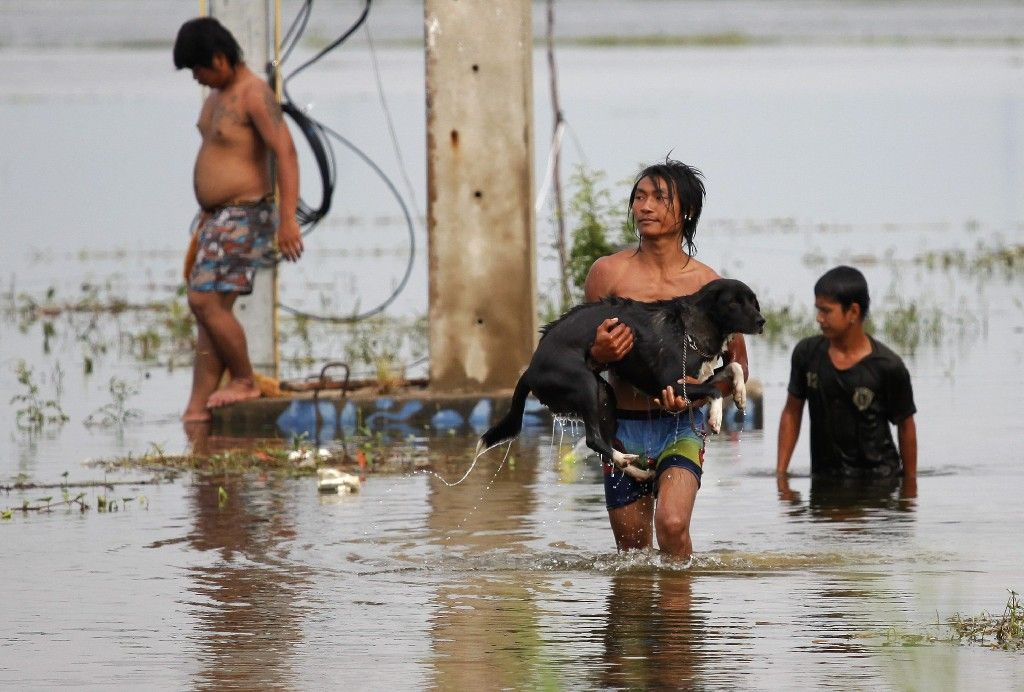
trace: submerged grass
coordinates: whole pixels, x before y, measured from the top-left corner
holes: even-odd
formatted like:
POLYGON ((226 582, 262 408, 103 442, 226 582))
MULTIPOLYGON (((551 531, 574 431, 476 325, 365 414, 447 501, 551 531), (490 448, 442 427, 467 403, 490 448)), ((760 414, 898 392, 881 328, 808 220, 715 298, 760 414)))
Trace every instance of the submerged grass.
POLYGON ((953 639, 958 643, 986 646, 990 648, 1014 651, 1024 651, 1024 607, 1017 592, 1009 589, 1009 596, 1002 614, 996 617, 984 611, 978 616, 966 617, 958 613, 946 621, 951 631, 953 639))
POLYGON ((973 253, 958 249, 928 252, 916 258, 914 262, 931 270, 956 271, 971 276, 985 276, 1002 275, 1009 279, 1024 272, 1024 244, 1017 243, 1004 246, 993 246, 979 245, 973 253))
MULTIPOLYGON (((912 356, 923 346, 939 347, 945 339, 974 337, 981 333, 983 325, 977 316, 962 306, 954 310, 946 310, 922 300, 909 300, 897 295, 890 295, 888 303, 872 307, 872 313, 865 325, 865 330, 904 354, 912 356)), ((771 347, 788 348, 801 339, 819 333, 812 308, 767 304, 762 306, 762 313, 766 320, 763 334, 755 338, 761 339, 771 347)))
POLYGON ((390 474, 407 472, 428 467, 431 462, 422 454, 414 453, 408 444, 389 444, 379 435, 353 436, 339 448, 318 448, 301 439, 289 445, 279 440, 271 440, 255 445, 241 446, 247 441, 239 440, 240 446, 207 453, 169 454, 154 444, 146 454, 91 461, 86 465, 107 472, 148 471, 165 475, 192 472, 233 475, 253 472, 272 473, 288 477, 314 476, 318 468, 326 466, 356 473, 390 474))
POLYGON ((957 613, 942 622, 937 621, 930 631, 906 631, 893 626, 884 633, 883 646, 905 646, 909 647, 945 643, 980 646, 997 650, 1012 651, 1024 651, 1024 607, 1017 592, 1011 589, 1005 606, 1001 615, 993 615, 985 611, 976 616, 967 616, 957 613))

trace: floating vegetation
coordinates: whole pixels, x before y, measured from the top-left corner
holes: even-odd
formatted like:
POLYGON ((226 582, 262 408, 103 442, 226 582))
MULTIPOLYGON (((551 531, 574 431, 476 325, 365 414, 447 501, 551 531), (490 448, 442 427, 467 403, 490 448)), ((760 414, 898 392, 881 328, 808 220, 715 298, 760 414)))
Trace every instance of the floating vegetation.
POLYGON ((104 285, 82 284, 80 296, 72 300, 58 301, 56 289, 50 286, 41 297, 10 291, 4 297, 3 316, 24 334, 39 323, 43 338, 42 353, 51 353, 53 343, 65 334, 81 346, 83 373, 91 375, 98 359, 108 353, 115 344, 119 347, 119 353, 128 353, 141 362, 152 362, 163 358, 171 364, 180 358, 190 357, 193 345, 193 321, 181 287, 168 301, 133 304, 114 294, 110 281, 104 285))
POLYGON ((67 422, 69 418, 62 409, 59 400, 59 384, 57 397, 48 399, 41 394, 40 385, 35 382, 32 368, 27 365, 25 361, 21 359, 16 368, 16 375, 18 383, 24 387, 25 391, 15 395, 11 398, 9 403, 19 405, 16 411, 16 425, 19 429, 31 432, 37 432, 47 425, 55 425, 60 426, 67 422))
POLYGON ((1001 616, 994 616, 985 611, 975 617, 965 617, 958 613, 946 621, 951 631, 953 639, 958 643, 980 645, 995 649, 1018 651, 1024 650, 1024 607, 1017 592, 1009 589, 1009 596, 1001 616))
POLYGON ((421 455, 410 454, 409 445, 399 444, 389 445, 374 436, 365 440, 352 440, 354 453, 350 455, 346 448, 316 448, 303 440, 289 446, 278 440, 267 441, 257 446, 224 450, 210 453, 168 454, 155 445, 145 454, 88 462, 87 466, 109 472, 121 472, 131 470, 146 470, 164 475, 185 472, 197 472, 229 475, 253 472, 272 473, 292 477, 315 475, 317 468, 327 466, 356 473, 405 473, 430 465, 421 455))
POLYGON ((139 393, 137 388, 113 376, 109 383, 109 391, 113 400, 85 418, 84 424, 88 427, 94 426, 109 427, 123 427, 129 420, 141 418, 142 412, 138 409, 126 407, 127 399, 139 393))
POLYGON ((139 312, 140 321, 139 325, 121 334, 121 338, 126 350, 141 362, 155 362, 164 359, 171 367, 179 360, 190 362, 194 345, 194 319, 184 298, 184 287, 181 287, 173 298, 165 302, 150 304, 149 310, 139 312))
POLYGON ((411 318, 395 318, 381 315, 350 323, 339 324, 314 321, 300 315, 292 315, 282 320, 281 341, 282 362, 291 370, 306 373, 311 366, 324 360, 333 361, 339 360, 349 364, 353 378, 372 377, 383 391, 394 389, 412 376, 410 370, 426 360, 427 346, 427 319, 425 315, 411 318))
POLYGON ((62 475, 64 479, 61 483, 47 484, 31 483, 20 477, 15 483, 8 485, 0 485, 0 490, 9 493, 13 491, 22 492, 33 490, 60 489, 61 497, 56 499, 54 495, 48 495, 31 500, 25 497, 20 505, 0 510, 0 520, 10 520, 16 511, 25 514, 30 512, 47 513, 59 508, 78 509, 81 513, 90 509, 85 491, 72 495, 71 488, 101 488, 104 492, 96 498, 98 512, 116 512, 134 502, 143 508, 148 508, 148 499, 144 496, 123 496, 119 498, 112 495, 108 496, 107 491, 113 492, 117 486, 129 485, 134 486, 161 483, 166 479, 155 477, 149 480, 116 481, 100 480, 69 482, 69 474, 66 470, 62 475))
MULTIPOLYGON (((981 332, 983 326, 978 317, 962 306, 956 311, 948 311, 922 301, 906 300, 893 292, 887 299, 893 303, 872 306, 871 315, 865 324, 866 331, 906 355, 914 355, 922 345, 938 347, 948 338, 962 338, 975 336, 981 332)), ((803 338, 820 333, 812 309, 766 304, 761 311, 766 320, 763 334, 753 338, 762 339, 771 347, 790 347, 803 338)))
POLYGON ((966 617, 958 612, 944 622, 935 622, 930 631, 906 631, 894 626, 885 631, 883 646, 904 646, 909 647, 945 643, 982 646, 992 649, 1010 651, 1024 651, 1024 607, 1017 592, 1009 589, 1009 597, 1001 615, 996 616, 985 611, 977 616, 966 617))
POLYGON ((814 335, 819 331, 813 315, 809 309, 794 308, 788 305, 781 306, 767 305, 762 307, 762 315, 766 320, 762 335, 752 338, 763 339, 771 346, 788 346, 803 338, 814 335))
POLYGON ((660 33, 650 34, 604 34, 562 37, 556 42, 560 45, 600 48, 623 47, 738 48, 760 46, 852 46, 917 47, 924 46, 947 47, 1016 47, 1024 44, 1024 39, 1015 34, 984 36, 973 36, 933 34, 916 36, 896 34, 834 36, 825 34, 789 35, 758 34, 735 31, 683 34, 660 33))
POLYGON ((981 244, 971 253, 959 249, 928 252, 916 258, 914 262, 932 270, 956 271, 968 274, 990 276, 998 273, 1010 278, 1024 272, 1024 244, 1017 243, 1006 246, 991 247, 981 244))
MULTIPOLYGON (((949 327, 955 320, 951 315, 946 315, 937 307, 921 307, 916 302, 902 303, 887 309, 876 317, 881 324, 882 339, 902 351, 911 355, 915 353, 922 342, 935 346, 941 344, 943 337, 943 326, 949 327)), ((876 322, 872 319, 872 325, 876 322)))
MULTIPOLYGON (((9 507, 0 511, 0 520, 8 520, 13 518, 14 512, 21 512, 25 514, 32 512, 51 512, 55 509, 64 508, 70 509, 76 508, 81 512, 85 512, 91 508, 86 499, 86 493, 82 492, 74 496, 65 493, 64 497, 56 499, 51 496, 42 497, 32 501, 25 499, 21 505, 13 508, 9 507)), ((110 497, 104 494, 96 496, 96 508, 99 513, 116 512, 127 508, 129 504, 136 501, 141 508, 148 508, 148 500, 144 496, 134 497, 110 497)))

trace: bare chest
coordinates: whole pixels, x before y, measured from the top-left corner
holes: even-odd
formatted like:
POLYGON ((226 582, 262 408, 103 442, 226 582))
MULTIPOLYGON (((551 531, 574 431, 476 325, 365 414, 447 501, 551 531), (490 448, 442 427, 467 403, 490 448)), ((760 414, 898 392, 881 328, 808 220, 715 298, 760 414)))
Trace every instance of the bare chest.
POLYGON ((254 131, 250 119, 242 109, 240 99, 235 95, 212 94, 204 104, 197 126, 204 144, 227 145, 249 145, 254 139, 254 131))
POLYGON ((625 271, 619 278, 611 293, 618 296, 647 302, 667 299, 695 293, 702 287, 704 282, 694 273, 669 277, 638 271, 633 272, 625 271))

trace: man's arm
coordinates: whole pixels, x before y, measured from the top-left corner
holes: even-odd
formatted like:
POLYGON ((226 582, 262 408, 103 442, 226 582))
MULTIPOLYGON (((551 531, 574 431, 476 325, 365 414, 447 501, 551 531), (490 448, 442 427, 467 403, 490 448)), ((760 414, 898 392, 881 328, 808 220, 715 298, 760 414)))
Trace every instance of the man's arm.
POLYGON ((787 474, 792 455, 799 437, 802 421, 804 400, 797 398, 791 394, 787 394, 787 399, 781 414, 778 435, 776 476, 783 476, 787 474))
MULTIPOLYGON (((590 358, 599 365, 605 365, 622 359, 633 347, 633 332, 629 327, 618 322, 618 318, 610 318, 602 322, 596 330, 595 339, 590 351, 590 358)), ((611 260, 606 256, 595 261, 587 275, 584 286, 584 297, 587 302, 597 301, 611 294, 612 274, 611 260)))
POLYGON ((284 257, 293 262, 301 256, 303 249, 301 231, 295 218, 299 191, 299 179, 297 153, 281 109, 273 93, 266 84, 260 83, 260 88, 250 89, 247 94, 246 105, 250 117, 257 132, 267 147, 275 156, 276 181, 279 194, 279 210, 280 220, 277 233, 278 247, 284 257))
MULTIPOLYGON (((731 340, 724 354, 723 359, 724 363, 736 362, 741 366, 743 374, 744 382, 746 382, 749 378, 748 356, 744 338, 742 334, 735 334, 731 340)), ((727 379, 715 384, 725 397, 732 393, 732 379, 727 379)))
POLYGON ((897 425, 897 432, 899 449, 902 460, 905 480, 915 480, 917 467, 917 445, 916 424, 912 414, 897 425))

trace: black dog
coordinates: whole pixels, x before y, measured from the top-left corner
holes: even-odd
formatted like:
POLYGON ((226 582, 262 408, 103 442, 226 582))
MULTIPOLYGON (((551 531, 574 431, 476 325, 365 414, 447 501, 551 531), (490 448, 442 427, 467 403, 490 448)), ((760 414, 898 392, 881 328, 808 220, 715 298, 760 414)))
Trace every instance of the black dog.
POLYGON ((734 398, 739 408, 745 404, 745 390, 741 367, 734 362, 717 370, 711 380, 707 379, 733 333, 761 333, 765 322, 753 291, 740 280, 720 279, 710 282, 693 295, 652 302, 643 302, 613 297, 575 307, 543 329, 541 338, 529 365, 515 387, 510 412, 481 437, 477 450, 488 448, 519 435, 527 395, 530 391, 555 414, 577 417, 583 420, 588 447, 645 481, 651 474, 629 465, 636 457, 611 448, 617 427, 615 416, 616 400, 612 386, 598 374, 601 366, 593 367, 588 356, 598 327, 606 318, 616 317, 634 331, 634 346, 623 359, 609 365, 616 374, 650 397, 660 397, 664 387, 672 386, 677 396, 685 396, 688 400, 711 399, 708 424, 716 434, 720 429, 722 414, 722 395, 713 383, 728 376, 733 380, 734 398), (677 381, 685 374, 703 383, 682 385, 677 381))

